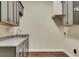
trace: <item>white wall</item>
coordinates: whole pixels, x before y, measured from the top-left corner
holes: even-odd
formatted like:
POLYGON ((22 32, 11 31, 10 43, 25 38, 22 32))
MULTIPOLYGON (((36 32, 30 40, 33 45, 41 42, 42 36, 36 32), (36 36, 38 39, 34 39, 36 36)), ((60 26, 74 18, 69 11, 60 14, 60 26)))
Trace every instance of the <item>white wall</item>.
POLYGON ((63 39, 64 41, 64 37, 60 32, 56 26, 56 24, 52 21, 51 16, 52 18, 52 2, 34 2, 30 1, 32 2, 22 2, 24 6, 24 15, 21 20, 21 24, 20 28, 22 29, 22 33, 29 33, 30 37, 29 39, 30 45, 30 50, 35 49, 63 49, 64 43, 63 39))
POLYGON ((70 53, 75 56, 75 54, 73 53, 73 49, 76 49, 77 51, 77 55, 76 56, 79 56, 79 35, 78 37, 79 33, 79 25, 75 25, 68 27, 67 32, 68 32, 67 37, 70 37, 68 39, 64 40, 66 44, 64 48, 70 53))

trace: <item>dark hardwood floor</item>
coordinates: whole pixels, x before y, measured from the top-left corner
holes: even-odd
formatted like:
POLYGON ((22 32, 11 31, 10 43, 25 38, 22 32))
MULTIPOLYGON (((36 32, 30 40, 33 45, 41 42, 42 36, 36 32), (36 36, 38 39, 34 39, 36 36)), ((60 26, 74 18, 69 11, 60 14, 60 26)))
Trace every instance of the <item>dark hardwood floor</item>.
POLYGON ((29 52, 28 57, 70 57, 68 55, 63 52, 29 52))

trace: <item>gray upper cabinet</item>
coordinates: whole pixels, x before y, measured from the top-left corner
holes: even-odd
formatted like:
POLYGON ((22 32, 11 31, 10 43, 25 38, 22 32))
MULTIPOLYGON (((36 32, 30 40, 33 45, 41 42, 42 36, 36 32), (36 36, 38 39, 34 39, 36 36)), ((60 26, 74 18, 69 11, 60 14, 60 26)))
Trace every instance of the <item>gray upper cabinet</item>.
POLYGON ((24 8, 21 2, 19 1, 1 1, 0 4, 1 8, 0 6, 0 13, 1 11, 0 16, 0 23, 2 23, 15 26, 19 26, 20 22, 20 17, 24 16, 23 15, 23 10, 24 8))
POLYGON ((16 24, 17 16, 17 3, 18 2, 14 1, 14 17, 13 15, 14 19, 13 23, 16 24))
POLYGON ((8 3, 9 2, 0 2, 1 7, 0 11, 0 15, 1 17, 0 18, 2 22, 6 22, 7 20, 7 15, 8 17, 7 13, 8 15, 8 9, 7 11, 8 5, 7 7, 8 3))
POLYGON ((63 10, 62 14, 63 12, 63 22, 64 24, 68 24, 67 15, 67 2, 63 2, 63 6, 62 4, 63 8, 62 12, 63 10))
POLYGON ((79 2, 77 1, 72 2, 74 1, 65 1, 63 2, 62 3, 62 9, 63 13, 62 11, 63 15, 63 21, 64 25, 68 25, 79 24, 79 2))
POLYGON ((73 19, 74 23, 79 24, 79 1, 74 1, 73 4, 73 18, 74 20, 73 19))
POLYGON ((10 23, 13 23, 14 19, 13 20, 14 16, 13 18, 14 14, 14 5, 13 7, 14 3, 13 1, 9 1, 8 4, 8 19, 10 23))
POLYGON ((18 20, 20 19, 19 16, 20 16, 19 13, 19 2, 17 2, 17 6, 16 6, 17 8, 16 13, 17 19, 16 22, 18 26, 20 21, 18 20))

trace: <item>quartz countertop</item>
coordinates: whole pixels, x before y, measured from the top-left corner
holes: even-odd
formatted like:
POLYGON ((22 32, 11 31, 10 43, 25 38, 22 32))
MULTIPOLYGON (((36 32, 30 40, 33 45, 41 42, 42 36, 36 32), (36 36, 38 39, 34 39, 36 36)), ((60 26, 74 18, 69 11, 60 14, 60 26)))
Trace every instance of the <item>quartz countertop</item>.
POLYGON ((29 35, 25 35, 19 34, 21 35, 13 35, 1 38, 0 39, 1 39, 0 43, 0 47, 14 47, 20 44, 27 39, 29 39, 29 35), (2 41, 2 39, 3 39, 3 40, 2 41), (5 39, 5 40, 4 41, 4 39, 5 39))

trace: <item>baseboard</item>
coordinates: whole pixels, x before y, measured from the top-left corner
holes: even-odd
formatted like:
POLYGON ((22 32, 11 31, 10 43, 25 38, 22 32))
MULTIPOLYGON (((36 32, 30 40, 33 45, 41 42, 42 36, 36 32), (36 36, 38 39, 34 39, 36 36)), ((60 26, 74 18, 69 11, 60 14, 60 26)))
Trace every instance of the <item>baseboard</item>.
POLYGON ((65 54, 66 53, 68 56, 73 57, 75 56, 73 55, 67 51, 65 50, 63 50, 65 54))
POLYGON ((63 51, 63 49, 29 49, 29 51, 34 51, 34 52, 39 51, 42 52, 40 51, 45 51, 43 52, 48 51, 63 51))
POLYGON ((73 57, 74 57, 74 56, 64 49, 29 49, 29 52, 52 52, 50 51, 55 52, 63 52, 67 54, 68 56, 73 57))

